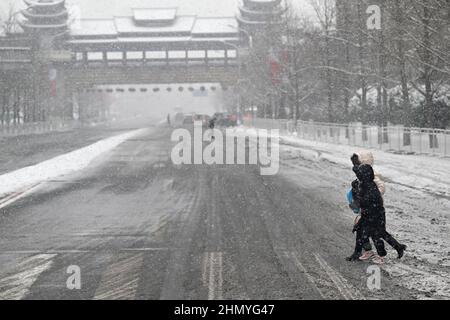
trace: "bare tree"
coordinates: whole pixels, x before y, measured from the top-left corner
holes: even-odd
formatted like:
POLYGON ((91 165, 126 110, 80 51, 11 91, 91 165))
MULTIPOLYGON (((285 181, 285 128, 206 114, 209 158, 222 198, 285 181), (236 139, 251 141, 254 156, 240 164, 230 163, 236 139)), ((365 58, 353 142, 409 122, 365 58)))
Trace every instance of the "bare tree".
POLYGON ((424 96, 425 100, 423 108, 423 126, 435 126, 433 114, 434 96, 442 84, 449 84, 449 69, 450 55, 446 47, 445 37, 449 27, 447 2, 435 0, 427 0, 419 1, 415 0, 411 2, 411 15, 409 21, 413 28, 409 28, 406 32, 408 36, 414 44, 414 50, 407 54, 407 59, 416 71, 416 76, 410 82, 413 87, 424 96))
POLYGON ((277 45, 272 43, 273 31, 264 32, 264 38, 253 52, 249 63, 251 72, 249 84, 258 89, 254 90, 260 101, 267 98, 267 92, 276 92, 282 96, 287 96, 294 121, 305 115, 305 109, 314 112, 313 118, 328 121, 358 121, 386 125, 388 121, 413 126, 448 126, 448 121, 438 120, 450 117, 450 109, 445 106, 445 99, 437 103, 438 95, 449 95, 442 92, 450 87, 450 0, 341 0, 336 2, 332 0, 310 0, 319 23, 309 23, 287 11, 282 32, 285 42, 283 49, 288 53, 283 70, 286 81, 281 85, 273 85, 267 69, 267 53, 269 48, 277 45), (370 15, 369 5, 378 5, 382 16, 380 28, 368 29, 367 20, 370 15), (424 103, 419 105, 416 92, 422 94, 424 103))
POLYGON ((18 12, 14 4, 10 4, 8 8, 8 12, 6 17, 4 21, 1 23, 1 27, 3 31, 4 34, 7 35, 12 34, 18 31, 18 19, 17 21, 18 12))
POLYGON ((333 105, 333 80, 332 59, 331 36, 335 31, 335 19, 336 15, 335 4, 335 0, 309 0, 314 10, 322 28, 324 35, 324 60, 326 68, 325 71, 326 82, 328 102, 327 107, 327 115, 330 122, 334 120, 333 105))

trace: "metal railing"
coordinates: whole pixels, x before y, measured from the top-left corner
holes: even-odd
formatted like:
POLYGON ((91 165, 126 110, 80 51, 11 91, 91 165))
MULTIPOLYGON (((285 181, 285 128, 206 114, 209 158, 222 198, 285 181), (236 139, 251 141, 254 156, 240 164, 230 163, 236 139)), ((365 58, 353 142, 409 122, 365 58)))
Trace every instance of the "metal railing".
POLYGON ((4 137, 19 136, 21 135, 38 134, 57 131, 65 131, 72 130, 76 125, 76 121, 49 121, 47 122, 35 122, 31 123, 9 124, 0 124, 0 138, 4 137))
POLYGON ((450 157, 450 130, 423 128, 412 128, 400 126, 390 126, 384 127, 356 124, 340 124, 299 121, 296 127, 293 121, 288 120, 266 119, 254 119, 245 124, 259 128, 270 129, 279 129, 282 134, 293 134, 295 131, 297 137, 307 140, 377 149, 394 152, 409 154, 428 154, 446 157, 450 157))

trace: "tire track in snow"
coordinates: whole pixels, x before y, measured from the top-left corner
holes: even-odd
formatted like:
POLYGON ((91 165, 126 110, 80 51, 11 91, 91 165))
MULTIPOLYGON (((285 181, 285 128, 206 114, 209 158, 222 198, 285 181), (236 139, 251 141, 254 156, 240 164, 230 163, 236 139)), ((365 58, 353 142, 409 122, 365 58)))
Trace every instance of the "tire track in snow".
POLYGON ((30 291, 31 286, 36 282, 40 275, 51 267, 53 263, 53 258, 55 258, 56 254, 38 254, 25 259, 16 268, 17 272, 0 279, 0 300, 20 300, 25 298, 30 291))
POLYGON ((202 278, 204 286, 208 288, 208 300, 223 300, 223 252, 208 252, 204 254, 203 263, 203 267, 202 278))
POLYGON ((95 293, 94 300, 131 300, 135 298, 139 283, 140 272, 143 264, 144 253, 131 254, 127 254, 122 254, 118 255, 115 261, 110 265, 108 267, 102 276, 100 283, 95 293))
POLYGON ((183 279, 189 251, 193 236, 199 223, 200 212, 196 211, 200 197, 205 192, 204 188, 205 182, 195 179, 193 183, 199 187, 188 197, 188 202, 184 208, 178 212, 180 221, 176 222, 182 225, 175 233, 176 238, 171 246, 179 249, 173 250, 169 259, 163 286, 160 298, 162 300, 171 300, 184 298, 183 279))
POLYGON ((335 270, 318 254, 314 253, 315 258, 321 267, 323 269, 339 291, 343 297, 347 300, 365 300, 365 298, 360 291, 351 285, 340 273, 335 270))

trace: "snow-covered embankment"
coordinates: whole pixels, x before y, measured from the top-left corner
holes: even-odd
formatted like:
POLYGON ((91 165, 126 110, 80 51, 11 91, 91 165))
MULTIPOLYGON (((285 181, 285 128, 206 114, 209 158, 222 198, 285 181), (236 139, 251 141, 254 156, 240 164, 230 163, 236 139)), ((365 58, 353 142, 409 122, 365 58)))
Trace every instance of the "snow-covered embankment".
POLYGON ((32 166, 20 169, 0 176, 0 199, 4 198, 13 193, 24 192, 36 185, 47 180, 54 179, 58 177, 76 172, 85 168, 98 156, 113 149, 122 143, 129 139, 140 135, 148 129, 139 129, 102 140, 83 148, 77 150, 51 159, 32 166))

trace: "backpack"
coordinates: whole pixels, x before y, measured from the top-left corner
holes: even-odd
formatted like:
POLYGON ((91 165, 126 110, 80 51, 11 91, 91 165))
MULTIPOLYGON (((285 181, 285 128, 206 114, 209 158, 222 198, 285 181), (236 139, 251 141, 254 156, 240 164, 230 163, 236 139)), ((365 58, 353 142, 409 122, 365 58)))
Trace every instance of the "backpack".
POLYGON ((355 214, 360 214, 361 209, 360 208, 358 204, 353 200, 353 192, 351 188, 347 193, 346 195, 349 206, 355 214))

